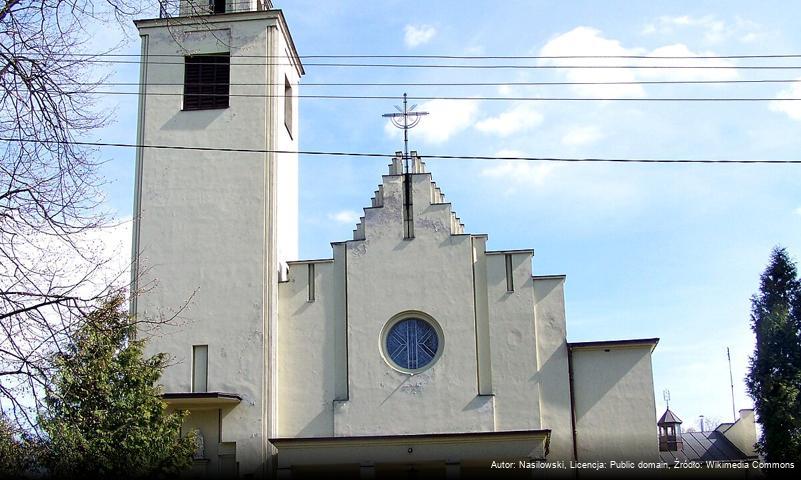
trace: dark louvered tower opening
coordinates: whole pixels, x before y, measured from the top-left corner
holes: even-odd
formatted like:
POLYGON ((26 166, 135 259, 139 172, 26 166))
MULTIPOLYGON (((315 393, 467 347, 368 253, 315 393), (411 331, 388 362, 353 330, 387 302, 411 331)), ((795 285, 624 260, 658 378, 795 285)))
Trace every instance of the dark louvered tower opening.
POLYGON ((213 12, 213 13, 217 14, 221 13, 225 13, 226 9, 226 0, 210 0, 211 5, 210 5, 213 12))
POLYGON ((185 56, 185 68, 183 106, 183 110, 195 110, 225 108, 229 107, 230 54, 199 55, 185 56))

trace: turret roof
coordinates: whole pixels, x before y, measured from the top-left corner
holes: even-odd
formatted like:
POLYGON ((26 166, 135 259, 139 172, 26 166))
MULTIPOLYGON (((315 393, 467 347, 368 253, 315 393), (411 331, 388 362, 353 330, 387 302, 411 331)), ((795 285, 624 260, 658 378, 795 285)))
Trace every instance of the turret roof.
POLYGON ((658 425, 671 424, 679 424, 684 423, 668 408, 665 412, 661 417, 657 423, 658 425))

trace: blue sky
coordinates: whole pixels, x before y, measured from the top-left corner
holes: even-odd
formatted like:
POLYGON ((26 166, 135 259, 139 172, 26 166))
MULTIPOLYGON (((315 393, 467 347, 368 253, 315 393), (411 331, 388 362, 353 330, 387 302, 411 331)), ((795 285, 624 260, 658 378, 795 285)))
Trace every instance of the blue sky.
MULTIPOLYGON (((797 259, 801 252, 801 165, 719 165, 560 164, 429 159, 426 164, 471 233, 488 233, 491 249, 535 248, 534 274, 566 274, 568 336, 571 341, 649 337, 661 338, 653 357, 658 414, 663 410, 662 389, 671 390, 673 408, 689 427, 702 415, 730 422, 731 410, 726 347, 732 348, 737 409, 751 406, 742 381, 753 345, 749 324, 749 302, 774 245, 784 245, 797 259)), ((300 54, 589 55, 712 55, 801 53, 800 6, 786 2, 558 2, 350 1, 275 0, 275 6, 283 9, 300 54)), ((419 106, 432 113, 411 134, 411 146, 422 154, 747 159, 801 159, 801 102, 695 103, 616 101, 540 102, 470 100, 434 101, 419 106)), ((329 241, 346 240, 386 169, 386 160, 314 157, 301 159, 301 258, 331 257, 329 241)), ((577 70, 495 70, 338 68, 307 66, 303 82, 465 82, 797 79, 801 70, 577 70)), ((670 85, 490 87, 301 87, 300 94, 448 96, 620 98, 695 97, 801 97, 801 84, 670 85)), ((390 153, 402 148, 399 136, 379 117, 399 102, 380 100, 300 99, 300 149, 390 153)), ((109 205, 121 217, 131 216, 134 152, 110 148, 103 151, 109 205)), ((109 96, 103 104, 116 108, 117 123, 98 133, 98 140, 135 143, 136 96, 109 96)), ((660 64, 734 67, 738 65, 801 65, 801 60, 662 60, 660 64)), ((138 65, 117 65, 113 81, 138 81, 138 65)), ((139 46, 131 31, 121 53, 137 53, 139 46)), ((124 38, 113 26, 96 35, 96 39, 124 38)), ((630 60, 594 60, 589 64, 633 64, 630 60)), ((532 60, 541 63, 579 64, 580 60, 532 60)))

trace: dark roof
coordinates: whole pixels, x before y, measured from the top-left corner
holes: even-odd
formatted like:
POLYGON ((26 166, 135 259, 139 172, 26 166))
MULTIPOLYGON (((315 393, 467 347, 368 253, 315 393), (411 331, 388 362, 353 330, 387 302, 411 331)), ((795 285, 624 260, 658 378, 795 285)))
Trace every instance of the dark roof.
POLYGON ((160 396, 165 400, 174 400, 197 399, 227 399, 241 401, 242 399, 241 395, 235 393, 217 392, 175 392, 171 393, 165 393, 160 396))
POLYGON ((676 459, 683 461, 705 461, 709 460, 726 461, 731 461, 744 460, 749 458, 729 441, 721 432, 714 430, 703 432, 682 432, 681 435, 683 446, 683 450, 673 451, 660 451, 661 459, 669 463, 676 459))
POLYGON ((668 408, 659 420, 658 419, 657 425, 670 424, 679 424, 683 422, 668 408))
POLYGON ((579 348, 598 348, 615 347, 638 346, 649 346, 653 349, 659 343, 659 338, 647 338, 643 339, 630 339, 618 340, 598 341, 576 342, 568 342, 568 348, 572 349, 579 348))
POLYGON ((728 423, 722 423, 715 428, 715 430, 724 433, 735 424, 730 422, 728 423))

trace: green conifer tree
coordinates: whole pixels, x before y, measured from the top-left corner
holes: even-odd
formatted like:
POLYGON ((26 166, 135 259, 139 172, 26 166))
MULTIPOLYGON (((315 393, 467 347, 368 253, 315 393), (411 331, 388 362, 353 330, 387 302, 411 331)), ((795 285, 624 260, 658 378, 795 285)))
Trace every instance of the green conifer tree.
POLYGON ((773 249, 769 265, 761 276, 759 293, 753 296, 751 318, 752 328, 756 336, 756 349, 750 360, 750 367, 746 380, 748 391, 754 401, 756 416, 762 427, 761 436, 757 444, 759 452, 764 455, 768 462, 801 462, 801 283, 798 278, 796 267, 784 248, 773 249))
POLYGON ((0 411, 0 479, 21 477, 31 468, 34 457, 36 446, 28 434, 22 431, 8 418, 0 411))
POLYGON ((182 413, 168 413, 157 384, 166 360, 162 353, 146 359, 143 354, 144 341, 132 339, 123 297, 115 297, 88 315, 86 325, 75 335, 70 349, 56 358, 57 373, 41 419, 41 425, 48 438, 41 460, 52 476, 71 478, 120 478, 170 476, 190 467, 195 446, 193 437, 181 435, 182 413))

